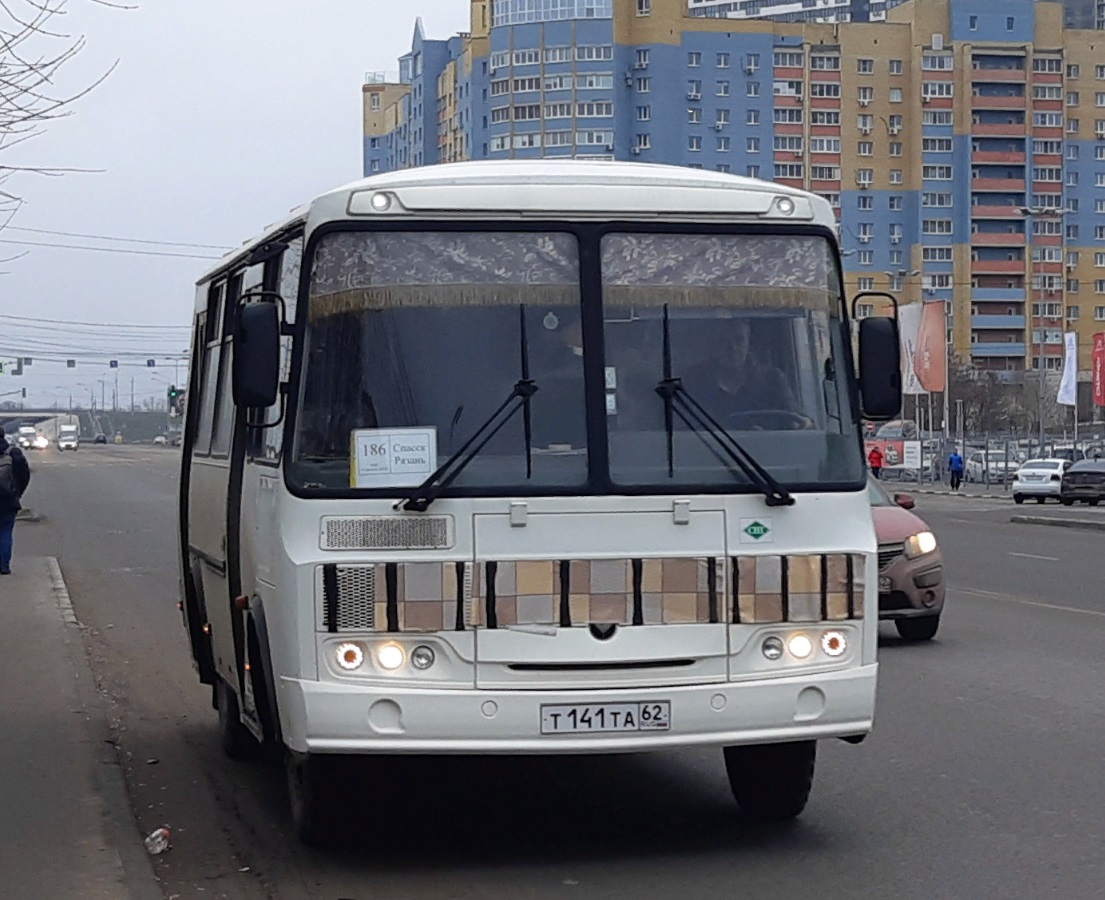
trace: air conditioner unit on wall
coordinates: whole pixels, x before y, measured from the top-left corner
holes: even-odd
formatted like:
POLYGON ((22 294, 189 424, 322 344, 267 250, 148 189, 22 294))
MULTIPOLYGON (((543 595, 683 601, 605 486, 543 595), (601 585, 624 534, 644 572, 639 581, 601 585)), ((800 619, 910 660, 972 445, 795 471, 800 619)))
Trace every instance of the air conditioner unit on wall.
POLYGON ((871 101, 867 99, 860 99, 858 102, 860 106, 865 107, 869 106, 871 101))
POLYGON ((860 133, 864 135, 870 135, 871 133, 871 128, 869 127, 863 127, 860 129, 860 133))
POLYGON ((631 153, 634 155, 640 155, 643 148, 639 147, 636 146, 631 149, 631 153))
POLYGON ((870 242, 871 238, 869 235, 860 235, 858 239, 860 243, 866 244, 870 242))

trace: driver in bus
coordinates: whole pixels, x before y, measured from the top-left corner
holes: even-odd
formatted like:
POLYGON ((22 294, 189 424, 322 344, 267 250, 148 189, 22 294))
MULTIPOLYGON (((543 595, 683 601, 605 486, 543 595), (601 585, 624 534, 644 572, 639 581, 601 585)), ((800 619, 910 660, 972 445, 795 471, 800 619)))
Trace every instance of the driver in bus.
POLYGON ((758 345, 753 345, 751 323, 742 317, 710 322, 710 335, 699 363, 687 371, 683 381, 689 394, 717 421, 728 428, 751 430, 779 430, 813 428, 813 422, 803 411, 793 388, 792 380, 766 357, 758 345))

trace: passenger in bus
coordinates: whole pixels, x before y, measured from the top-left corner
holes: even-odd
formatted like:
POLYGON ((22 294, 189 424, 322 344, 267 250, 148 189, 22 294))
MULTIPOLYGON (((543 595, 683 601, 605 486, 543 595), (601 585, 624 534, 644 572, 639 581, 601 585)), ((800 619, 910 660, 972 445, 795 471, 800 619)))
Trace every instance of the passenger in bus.
POLYGON ((804 412, 794 391, 792 380, 763 352, 767 335, 753 334, 752 322, 742 318, 710 322, 710 331, 701 348, 700 360, 683 373, 683 383, 689 394, 722 425, 738 429, 757 430, 778 430, 812 428, 814 423, 804 412))

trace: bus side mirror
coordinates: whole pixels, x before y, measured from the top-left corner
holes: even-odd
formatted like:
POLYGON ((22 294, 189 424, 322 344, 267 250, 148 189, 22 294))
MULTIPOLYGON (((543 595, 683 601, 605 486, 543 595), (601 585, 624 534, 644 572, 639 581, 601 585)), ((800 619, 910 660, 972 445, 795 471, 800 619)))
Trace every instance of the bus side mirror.
POLYGON ((859 321, 859 384, 863 417, 873 421, 886 421, 899 416, 902 400, 899 333, 896 319, 873 315, 859 321))
POLYGON ((238 408, 259 408, 274 405, 278 395, 280 364, 280 339, 281 327, 279 306, 272 302, 249 303, 239 310, 233 355, 233 399, 238 408))

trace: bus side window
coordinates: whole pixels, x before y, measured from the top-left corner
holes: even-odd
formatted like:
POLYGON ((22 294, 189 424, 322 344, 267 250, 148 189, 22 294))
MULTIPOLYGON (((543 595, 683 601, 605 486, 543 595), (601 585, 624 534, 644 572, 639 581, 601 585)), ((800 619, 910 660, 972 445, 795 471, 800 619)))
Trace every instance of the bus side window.
POLYGON ((210 452, 212 456, 228 456, 233 436, 235 409, 231 387, 232 358, 233 350, 233 314, 240 296, 244 277, 239 273, 231 277, 226 289, 223 322, 223 330, 221 336, 221 351, 218 358, 218 369, 217 388, 212 401, 213 423, 210 452))
POLYGON ((225 286, 224 282, 210 287, 208 291, 208 308, 202 323, 203 337, 203 356, 200 362, 199 395, 194 401, 198 408, 196 437, 193 452, 198 455, 210 455, 214 425, 218 374, 220 367, 221 336, 217 325, 222 322, 225 286))
MULTIPOLYGON (((300 236, 289 241, 288 246, 276 264, 278 270, 273 273, 272 285, 284 300, 286 322, 290 325, 294 324, 297 304, 304 239, 300 236)), ((284 430, 282 398, 278 396, 277 402, 264 411, 262 421, 278 423, 262 430, 260 457, 265 460, 274 461, 281 456, 284 430)), ((280 343, 280 383, 286 384, 290 376, 292 349, 292 337, 282 336, 280 343)))

